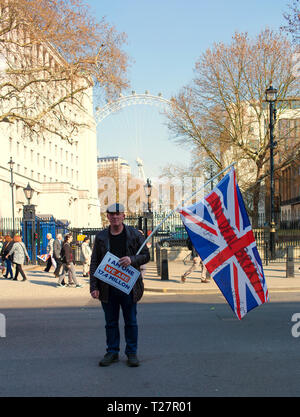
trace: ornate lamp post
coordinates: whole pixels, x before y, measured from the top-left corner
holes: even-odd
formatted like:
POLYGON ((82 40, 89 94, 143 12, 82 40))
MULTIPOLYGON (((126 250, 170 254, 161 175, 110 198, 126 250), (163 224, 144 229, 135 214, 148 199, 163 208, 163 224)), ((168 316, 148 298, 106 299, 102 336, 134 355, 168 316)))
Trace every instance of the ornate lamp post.
POLYGON ((14 205, 14 190, 13 173, 13 166, 15 162, 12 159, 12 157, 10 157, 10 161, 8 163, 10 167, 11 180, 10 184, 11 188, 11 193, 12 209, 12 213, 13 231, 13 236, 15 232, 15 222, 14 205))
POLYGON ((149 178, 147 178, 147 181, 145 185, 144 186, 145 194, 147 198, 147 212, 150 213, 151 213, 151 206, 150 199, 152 191, 152 186, 151 182, 149 178))
POLYGON ((24 235, 24 242, 27 248, 30 252, 30 246, 32 250, 32 263, 36 265, 36 256, 35 233, 35 205, 31 204, 30 200, 32 199, 34 191, 28 182, 27 188, 24 188, 24 193, 27 200, 28 204, 23 206, 23 213, 24 235))
POLYGON ((276 230, 275 225, 274 202, 274 144, 275 146, 274 139, 274 128, 276 117, 276 112, 275 105, 277 98, 277 90, 271 86, 265 90, 266 101, 269 103, 269 118, 270 140, 270 247, 271 259, 274 259, 275 255, 275 236, 276 230))
MULTIPOLYGON (((153 231, 153 214, 151 208, 151 203, 150 199, 152 191, 152 186, 151 182, 149 178, 148 177, 145 186, 144 184, 144 189, 147 200, 147 211, 144 212, 144 218, 145 220, 144 233, 146 239, 148 235, 148 218, 152 220, 152 222, 151 227, 153 231)), ((154 259, 154 255, 153 238, 152 241, 152 260, 154 259)))

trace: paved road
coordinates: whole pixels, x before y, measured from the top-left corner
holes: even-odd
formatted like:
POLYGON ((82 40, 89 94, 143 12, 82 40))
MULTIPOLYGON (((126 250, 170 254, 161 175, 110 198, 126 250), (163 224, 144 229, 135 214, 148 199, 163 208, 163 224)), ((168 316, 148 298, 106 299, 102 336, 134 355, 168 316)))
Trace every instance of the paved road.
POLYGON ((221 295, 170 295, 166 294, 152 295, 147 294, 139 305, 140 341, 139 351, 142 364, 139 368, 127 368, 122 346, 121 361, 107 368, 98 368, 98 361, 104 352, 105 346, 103 313, 101 309, 94 305, 60 308, 24 308, 0 309, 6 317, 6 338, 0 338, 0 396, 96 396, 105 397, 118 396, 133 397, 234 396, 300 396, 300 363, 299 359, 300 339, 292 336, 292 315, 300 311, 300 295, 296 293, 277 293, 272 295, 271 302, 252 311, 240 323, 234 316, 221 295))

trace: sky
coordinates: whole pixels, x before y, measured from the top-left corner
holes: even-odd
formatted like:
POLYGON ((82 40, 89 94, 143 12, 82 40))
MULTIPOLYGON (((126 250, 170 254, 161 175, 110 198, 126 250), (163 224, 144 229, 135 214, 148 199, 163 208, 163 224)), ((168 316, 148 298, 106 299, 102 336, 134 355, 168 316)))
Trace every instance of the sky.
MULTIPOLYGON (((127 45, 123 46, 133 61, 128 71, 128 76, 131 86, 125 95, 130 95, 132 90, 142 94, 147 90, 155 96, 160 92, 164 98, 169 99, 193 79, 193 69, 198 58, 216 42, 230 43, 235 32, 248 32, 250 37, 254 37, 266 27, 276 30, 284 23, 283 13, 287 10, 288 0, 252 0, 248 2, 235 0, 85 0, 90 7, 90 12, 98 21, 103 17, 120 32, 127 33, 127 45)), ((163 167, 170 163, 187 167, 190 163, 190 150, 186 147, 175 144, 162 113, 163 109, 155 105, 136 105, 126 107, 117 113, 110 113, 97 127, 98 156, 106 156, 110 155, 123 157, 130 163, 133 173, 137 173, 135 159, 139 156, 144 162, 145 177, 153 178, 158 177, 163 167)))

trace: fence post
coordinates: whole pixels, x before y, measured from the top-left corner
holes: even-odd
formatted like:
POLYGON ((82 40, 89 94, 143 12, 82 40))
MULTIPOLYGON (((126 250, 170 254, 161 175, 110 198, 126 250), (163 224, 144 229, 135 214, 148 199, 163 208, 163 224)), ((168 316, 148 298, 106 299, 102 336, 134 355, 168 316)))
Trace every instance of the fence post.
POLYGON ((266 266, 268 266, 268 241, 266 241, 265 244, 265 258, 266 266))
POLYGON ((294 249, 292 246, 288 246, 287 248, 286 267, 286 278, 293 277, 294 277, 294 249))
POLYGON ((167 249, 162 249, 161 252, 161 280, 169 280, 168 267, 168 254, 167 249))

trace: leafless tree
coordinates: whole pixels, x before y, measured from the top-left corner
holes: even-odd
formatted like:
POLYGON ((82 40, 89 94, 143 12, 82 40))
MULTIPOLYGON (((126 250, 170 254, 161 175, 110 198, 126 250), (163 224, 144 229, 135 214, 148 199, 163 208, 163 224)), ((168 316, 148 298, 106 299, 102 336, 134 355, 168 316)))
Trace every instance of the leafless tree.
POLYGON ((106 98, 111 98, 119 94, 122 89, 128 86, 126 75, 128 64, 128 56, 122 49, 127 35, 118 32, 104 20, 97 22, 90 16, 88 7, 80 0, 3 0, 0 7, 0 122, 20 123, 26 136, 54 134, 70 141, 80 127, 90 127, 91 120, 78 117, 78 112, 91 113, 91 89, 98 87, 106 98))
MULTIPOLYGON (((234 161, 238 161, 239 183, 242 189, 250 194, 251 206, 247 207, 257 214, 261 183, 268 170, 270 141, 269 128, 269 116, 265 99, 265 89, 273 84, 278 89, 278 102, 277 121, 284 109, 284 100, 288 95, 296 94, 299 90, 299 80, 294 76, 292 58, 294 49, 286 38, 280 33, 265 29, 254 39, 250 39, 247 33, 235 33, 230 44, 218 43, 203 53, 196 63, 194 69, 195 77, 191 83, 183 88, 172 100, 171 110, 168 114, 168 124, 175 140, 180 143, 189 144, 194 153, 198 152, 198 166, 202 166, 204 170, 208 171, 209 166, 213 164, 215 170, 221 170, 234 161)), ((295 156, 299 150, 299 142, 290 148, 289 155, 285 155, 285 160, 295 156)), ((277 138, 279 143, 282 138, 277 138)))

